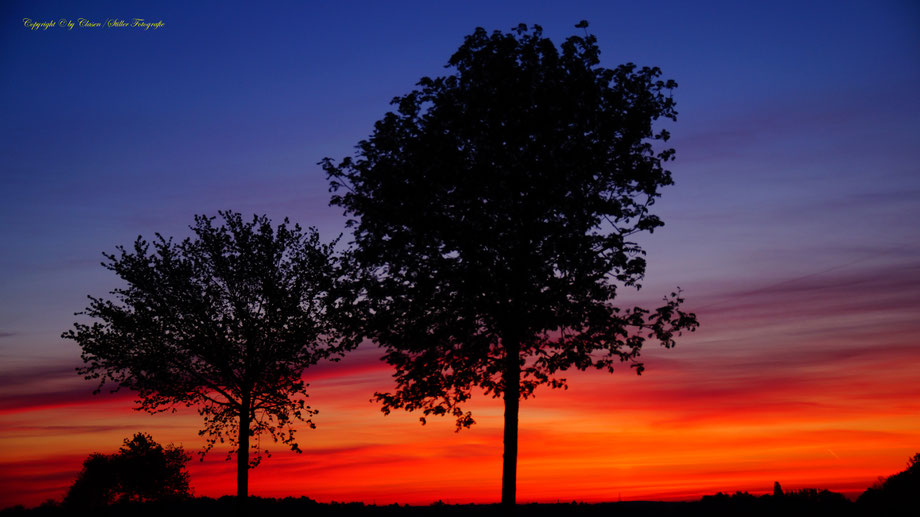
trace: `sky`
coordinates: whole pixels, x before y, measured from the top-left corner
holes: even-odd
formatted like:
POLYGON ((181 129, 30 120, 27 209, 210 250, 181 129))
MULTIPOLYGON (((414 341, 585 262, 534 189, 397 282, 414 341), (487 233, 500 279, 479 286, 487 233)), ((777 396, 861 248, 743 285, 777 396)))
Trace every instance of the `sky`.
MULTIPOLYGON (((676 182, 655 205, 666 226, 640 239, 650 262, 642 290, 624 293, 623 304, 652 303, 679 285, 702 326, 669 351, 647 344, 642 377, 627 369, 570 375, 568 391, 541 389, 521 406, 518 501, 688 500, 719 491, 770 492, 775 480, 787 488, 818 487, 856 495, 882 476, 898 472, 920 448, 920 100, 920 6, 914 2, 272 2, 253 5, 231 2, 35 2, 0 3, 0 425, 0 507, 61 499, 90 452, 113 452, 136 431, 150 432, 157 441, 201 450, 200 419, 193 409, 155 416, 135 411, 131 393, 91 395, 94 385, 75 374, 81 350, 61 337, 93 294, 100 297, 120 284, 100 263, 103 253, 155 232, 182 238, 196 215, 228 209, 316 226, 326 241, 345 231, 341 210, 328 207, 328 185, 317 161, 348 156, 386 112, 393 97, 409 92, 420 77, 444 74, 446 60, 476 26, 505 31, 520 23, 539 24, 558 45, 586 18, 608 68, 627 62, 659 67, 676 82, 677 122, 667 124, 678 158, 670 165, 676 182), (78 26, 79 17, 92 21, 139 18, 164 24, 150 29, 78 26), (56 23, 44 30, 27 28, 25 20, 56 23)), ((251 494, 371 503, 496 502, 500 499, 502 422, 499 402, 478 395, 470 405, 478 424, 457 434, 449 418, 419 425, 417 413, 382 414, 370 397, 393 387, 392 372, 369 342, 335 365, 319 365, 306 371, 317 429, 300 431, 300 456, 273 446, 274 455, 249 474, 251 494)), ((188 465, 196 495, 216 496, 235 493, 235 466, 218 450, 188 465)))

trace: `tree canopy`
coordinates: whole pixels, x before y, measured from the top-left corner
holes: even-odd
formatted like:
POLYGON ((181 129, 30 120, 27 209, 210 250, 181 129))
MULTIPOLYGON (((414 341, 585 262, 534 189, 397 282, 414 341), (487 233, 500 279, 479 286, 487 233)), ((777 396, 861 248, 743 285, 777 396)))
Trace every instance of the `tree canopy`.
POLYGON ((864 508, 876 512, 880 515, 907 515, 911 513, 915 513, 920 505, 920 453, 916 453, 908 460, 906 469, 889 477, 881 477, 858 498, 858 503, 864 508))
POLYGON ((475 422, 464 406, 475 387, 505 401, 505 468, 503 474, 503 502, 514 502, 518 400, 530 396, 537 386, 565 387, 565 370, 595 368, 611 371, 622 361, 641 372, 640 349, 648 338, 673 347, 677 334, 697 327, 695 315, 682 311, 680 291, 675 289, 658 308, 619 307, 613 303, 621 286, 639 288, 645 272, 644 252, 633 236, 664 224, 651 210, 663 187, 672 184, 671 173, 663 167, 675 151, 660 145, 668 140, 668 131, 652 127, 658 119, 677 119, 671 92, 677 83, 660 79, 660 69, 626 64, 610 70, 601 66, 595 36, 571 36, 558 48, 536 27, 519 26, 508 33, 477 28, 447 61, 448 75, 422 78, 414 90, 391 101, 395 108, 375 124, 371 137, 358 143, 355 157, 320 162, 330 179, 331 203, 344 209, 354 234, 355 256, 363 268, 364 331, 386 349, 385 359, 395 367, 396 391, 376 395, 385 413, 398 408, 421 411, 423 416, 451 414, 460 429, 475 422))
POLYGON ((287 219, 275 228, 266 216, 254 216, 248 223, 236 212, 220 212, 224 225, 216 226, 214 217, 196 216, 192 236, 177 243, 158 234, 151 243, 138 236, 132 248, 118 247, 118 254, 106 254, 103 266, 117 274, 127 285, 111 292, 115 300, 92 297, 84 314, 94 320, 91 324, 77 323, 62 336, 80 344, 85 365, 77 372, 99 382, 97 392, 107 383, 137 391, 139 409, 153 413, 193 405, 205 419, 201 434, 207 438, 206 453, 219 441, 235 446, 238 457, 238 494, 247 496, 248 471, 267 451, 260 439, 264 434, 300 452, 294 433, 297 422, 312 427, 315 410, 306 404, 307 386, 302 378, 304 369, 325 358, 336 360, 359 341, 340 324, 350 307, 347 289, 342 286, 340 263, 333 255, 333 244, 322 244, 314 228, 305 233, 298 224, 291 227, 287 219))
POLYGON ((164 448, 147 433, 136 433, 132 438, 124 440, 124 444, 119 451, 111 455, 95 453, 87 457, 80 473, 65 497, 64 504, 70 507, 84 508, 105 506, 118 502, 143 502, 176 500, 191 497, 189 474, 184 470, 191 457, 183 448, 169 445, 164 448))

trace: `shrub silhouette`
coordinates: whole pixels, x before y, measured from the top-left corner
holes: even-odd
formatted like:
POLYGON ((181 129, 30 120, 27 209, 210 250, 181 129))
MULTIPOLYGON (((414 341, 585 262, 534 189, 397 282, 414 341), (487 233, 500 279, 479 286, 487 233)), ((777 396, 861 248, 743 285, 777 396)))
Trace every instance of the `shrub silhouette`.
POLYGON ((88 456, 79 475, 65 497, 64 504, 73 507, 87 508, 104 506, 119 502, 138 502, 176 500, 190 497, 189 476, 184 469, 191 457, 182 448, 169 445, 164 448, 147 433, 137 433, 130 439, 125 439, 124 444, 118 452, 110 455, 95 453, 88 456))

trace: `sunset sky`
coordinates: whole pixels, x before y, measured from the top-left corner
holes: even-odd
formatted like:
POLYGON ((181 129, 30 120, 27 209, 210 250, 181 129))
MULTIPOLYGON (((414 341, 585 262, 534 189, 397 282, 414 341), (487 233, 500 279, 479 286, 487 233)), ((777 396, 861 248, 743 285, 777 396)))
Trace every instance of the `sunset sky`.
MULTIPOLYGON (((648 252, 647 280, 640 292, 624 291, 623 305, 654 302, 679 285, 702 327, 669 351, 649 345, 641 378, 628 369, 570 375, 568 391, 542 390, 521 405, 518 501, 683 500, 720 491, 768 492, 777 480, 786 488, 818 487, 856 495, 881 476, 898 472, 920 447, 920 24, 918 2, 427 2, 267 2, 257 8, 225 2, 31 2, 0 3, 0 418, 0 507, 61 499, 90 452, 115 452, 124 438, 143 430, 160 442, 201 450, 200 418, 193 409, 153 416, 135 411, 131 393, 91 395, 94 385, 73 372, 81 363, 78 345, 61 339, 91 295, 104 295, 120 284, 100 263, 103 253, 152 233, 185 237, 194 215, 228 209, 316 226, 326 241, 345 230, 340 210, 328 207, 327 183, 317 161, 347 156, 389 108, 388 100, 411 90, 419 77, 443 74, 446 60, 476 26, 506 31, 519 23, 538 23, 558 45, 585 18, 598 39, 605 67, 630 62, 662 68, 664 77, 676 80, 677 122, 667 124, 678 157, 671 167, 676 182, 655 205, 666 226, 639 241, 648 252), (163 21, 160 29, 61 27, 60 19, 163 21), (23 18, 58 24, 43 31, 26 28, 23 18)), ((392 372, 369 342, 338 364, 322 364, 305 372, 318 429, 300 431, 301 456, 273 446, 274 455, 250 474, 251 494, 374 503, 498 502, 501 482, 501 407, 498 401, 477 396, 470 405, 478 424, 457 434, 452 420, 431 419, 422 427, 415 413, 382 414, 370 397, 393 387, 392 372)), ((222 448, 188 466, 196 495, 217 496, 235 493, 235 467, 222 448)))

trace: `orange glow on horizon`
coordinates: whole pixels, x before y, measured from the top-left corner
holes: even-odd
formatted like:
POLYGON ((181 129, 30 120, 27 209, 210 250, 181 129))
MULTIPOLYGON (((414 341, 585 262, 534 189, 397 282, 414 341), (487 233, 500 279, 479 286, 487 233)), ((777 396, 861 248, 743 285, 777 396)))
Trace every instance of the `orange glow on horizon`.
MULTIPOLYGON (((880 477, 902 471, 908 458, 920 450, 920 387, 916 375, 920 349, 916 344, 915 270, 891 271, 891 291, 865 291, 858 275, 820 284, 794 298, 770 291, 721 303, 723 310, 700 311, 701 331, 680 339, 678 348, 665 351, 650 344, 642 353, 648 370, 640 377, 625 365, 616 372, 568 372, 569 390, 538 389, 536 396, 521 403, 518 469, 519 501, 689 500, 718 491, 768 493, 776 480, 786 489, 825 488, 856 496, 880 477), (820 293, 826 302, 817 303, 811 293, 820 293), (850 302, 857 299, 863 304, 858 311, 850 302)), ((339 363, 321 364, 304 372, 318 429, 297 432, 303 455, 269 446, 274 455, 250 473, 251 493, 267 497, 306 496, 321 501, 361 501, 366 503, 497 502, 500 496, 502 441, 502 408, 499 400, 474 396, 469 406, 478 424, 456 434, 451 419, 432 419, 422 427, 416 414, 397 412, 384 417, 371 397, 392 387, 392 373, 375 347, 363 346, 339 363)), ((153 416, 132 410, 132 393, 90 395, 94 385, 73 374, 73 365, 54 364, 21 371, 3 380, 4 398, 0 400, 0 507, 62 498, 88 453, 115 451, 126 437, 143 430, 162 443, 175 443, 194 453, 201 449, 200 418, 192 407, 153 416)), ((202 462, 194 459, 188 468, 197 495, 216 496, 235 493, 235 464, 224 461, 227 449, 216 449, 202 462)))
MULTIPOLYGON (((825 488, 856 496, 880 476, 898 472, 920 442, 920 386, 905 381, 914 373, 888 365, 890 375, 884 381, 870 376, 872 364, 848 365, 829 374, 784 380, 752 376, 746 380, 706 379, 700 374, 705 365, 668 352, 652 354, 650 371, 640 377, 623 371, 612 375, 595 372, 571 374, 569 390, 543 390, 521 404, 518 497, 521 502, 641 500, 688 500, 719 491, 767 493, 778 480, 787 490, 808 487, 825 488)), ((366 503, 497 502, 500 493, 502 408, 498 400, 476 397, 471 407, 478 422, 472 429, 455 433, 453 422, 442 418, 420 426, 416 415, 401 412, 384 417, 369 399, 375 390, 386 390, 390 371, 376 360, 376 351, 365 350, 342 362, 337 376, 324 367, 311 378, 310 404, 320 409, 316 431, 302 430, 297 435, 304 453, 300 455, 272 446, 273 455, 250 473, 251 493, 265 497, 307 496, 320 501, 361 501, 366 503)), ((89 452, 113 452, 124 438, 139 430, 150 432, 160 443, 176 443, 195 453, 203 442, 197 435, 199 416, 191 409, 172 414, 149 415, 132 411, 129 395, 92 397, 88 386, 81 398, 60 405, 44 404, 0 413, 2 450, 0 506, 39 503, 48 498, 61 498, 89 452)), ((223 461, 227 450, 220 448, 199 462, 196 455, 189 467, 195 494, 212 497, 235 492, 235 464, 223 461)))

